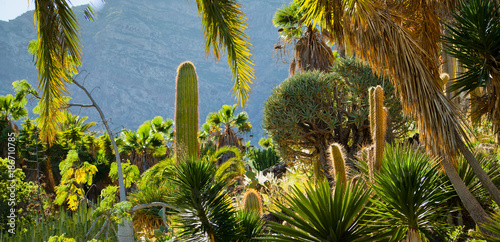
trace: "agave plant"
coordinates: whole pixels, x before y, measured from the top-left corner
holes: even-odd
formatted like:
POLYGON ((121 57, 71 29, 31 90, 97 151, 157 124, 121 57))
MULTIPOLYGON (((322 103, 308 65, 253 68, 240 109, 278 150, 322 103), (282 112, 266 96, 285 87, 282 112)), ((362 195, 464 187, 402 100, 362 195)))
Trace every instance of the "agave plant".
POLYGON ((291 196, 285 198, 291 207, 279 203, 278 207, 285 213, 275 213, 279 218, 287 222, 290 226, 280 224, 271 222, 270 226, 271 230, 277 233, 269 236, 266 239, 274 241, 372 241, 376 238, 370 237, 370 227, 363 224, 364 219, 367 218, 367 204, 369 200, 370 193, 369 189, 365 189, 360 183, 343 186, 338 184, 332 192, 327 181, 324 180, 315 185, 309 183, 306 187, 304 192, 297 187, 292 188, 291 196))
POLYGON ((444 228, 444 223, 447 213, 446 207, 442 206, 453 195, 446 192, 447 189, 441 181, 443 175, 438 167, 439 161, 431 158, 421 151, 408 146, 395 146, 387 145, 384 153, 381 171, 374 173, 373 183, 372 187, 376 195, 373 200, 374 206, 372 209, 378 219, 381 230, 391 235, 393 240, 398 241, 406 237, 406 241, 425 241, 431 237, 431 232, 444 228))

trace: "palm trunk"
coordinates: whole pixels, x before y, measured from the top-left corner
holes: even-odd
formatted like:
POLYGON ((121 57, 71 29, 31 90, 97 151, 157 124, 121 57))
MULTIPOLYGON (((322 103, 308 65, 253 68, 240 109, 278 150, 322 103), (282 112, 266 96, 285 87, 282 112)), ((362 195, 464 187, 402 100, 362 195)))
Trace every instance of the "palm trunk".
POLYGON ((457 172, 455 167, 448 159, 443 159, 441 163, 442 164, 449 179, 462 202, 476 224, 480 227, 482 232, 486 231, 481 224, 485 223, 489 223, 488 219, 490 219, 488 215, 476 199, 469 190, 457 172))
POLYGON ((498 204, 500 205, 500 192, 493 182, 491 180, 487 174, 483 169, 477 160, 462 140, 460 139, 461 140, 457 140, 458 147, 473 170, 475 174, 488 192, 493 200, 498 204))
POLYGON ((417 230, 413 228, 409 228, 407 232, 407 235, 405 240, 403 241, 408 242, 422 242, 422 240, 417 230))
POLYGON ((47 155, 46 166, 45 164, 47 174, 46 177, 47 177, 46 182, 46 187, 45 189, 47 193, 55 193, 55 181, 53 173, 52 166, 50 158, 50 154, 45 154, 47 155))

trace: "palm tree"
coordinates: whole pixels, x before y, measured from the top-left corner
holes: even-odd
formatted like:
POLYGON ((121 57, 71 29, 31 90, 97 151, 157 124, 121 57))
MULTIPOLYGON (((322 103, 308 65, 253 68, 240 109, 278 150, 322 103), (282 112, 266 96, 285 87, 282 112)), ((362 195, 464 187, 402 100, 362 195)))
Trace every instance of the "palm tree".
POLYGON ((498 61, 500 58, 500 4, 496 1, 474 0, 475 1, 462 2, 458 13, 452 13, 455 21, 454 25, 447 25, 447 29, 450 34, 444 37, 445 43, 445 47, 451 56, 458 59, 466 71, 450 87, 450 91, 458 91, 457 95, 461 93, 471 93, 478 88, 483 87, 483 92, 479 96, 475 96, 471 99, 473 106, 478 107, 472 113, 472 119, 477 122, 483 115, 487 115, 491 119, 494 126, 494 132, 497 136, 497 143, 500 143, 500 65, 498 61))
MULTIPOLYGON (((38 88, 41 92, 41 118, 40 123, 44 137, 50 144, 53 140, 56 130, 55 123, 60 117, 60 111, 65 105, 64 93, 67 93, 64 85, 71 82, 71 74, 78 72, 77 68, 80 64, 82 54, 78 19, 70 7, 70 2, 66 0, 34 0, 35 6, 35 27, 38 33, 35 55, 36 65, 39 71, 38 80, 38 88)), ((245 106, 249 98, 250 86, 254 77, 253 63, 251 59, 249 38, 244 31, 247 27, 244 14, 241 10, 241 5, 235 0, 212 1, 208 0, 196 0, 199 14, 202 20, 202 24, 205 40, 205 49, 207 56, 212 49, 216 62, 220 59, 222 48, 226 51, 234 82, 233 93, 241 106, 245 106)), ((85 13, 87 18, 92 20, 94 16, 94 10, 90 6, 85 13)))
MULTIPOLYGON (((219 149, 225 146, 233 146, 237 147, 241 149, 241 139, 240 135, 248 132, 251 130, 252 126, 248 120, 248 114, 245 112, 241 112, 237 114, 235 111, 237 106, 235 105, 231 106, 227 105, 223 105, 222 109, 217 112, 212 112, 207 115, 206 123, 210 125, 211 132, 214 133, 215 138, 219 140, 217 145, 219 149), (236 128, 236 131, 233 129, 236 128)), ((232 156, 229 154, 224 154, 221 159, 217 163, 218 166, 223 163, 232 156)))
POLYGON ((311 24, 305 24, 302 19, 304 15, 295 1, 292 1, 289 5, 277 10, 273 18, 273 23, 280 33, 280 38, 278 42, 275 46, 275 50, 279 51, 281 57, 284 57, 288 51, 288 45, 293 44, 293 52, 292 61, 289 67, 289 76, 295 75, 296 69, 301 71, 314 70, 328 71, 331 67, 335 59, 332 51, 325 41, 325 37, 311 24))
POLYGON ((398 91, 404 106, 404 112, 417 118, 420 132, 424 134, 423 140, 429 150, 434 154, 442 156, 442 164, 466 208, 478 224, 488 222, 488 215, 467 188, 456 172, 453 162, 458 151, 462 152, 485 188, 496 202, 500 202, 500 193, 486 174, 465 144, 468 140, 463 119, 454 105, 444 96, 436 82, 439 78, 438 61, 439 51, 438 47, 441 30, 438 16, 450 11, 452 1, 371 1, 355 0, 345 1, 299 0, 300 7, 305 13, 305 22, 312 22, 325 27, 327 31, 334 32, 338 45, 348 41, 359 57, 365 59, 380 74, 388 73, 391 81, 398 91))
POLYGON ((152 166, 155 162, 154 157, 160 156, 166 154, 166 148, 163 137, 162 133, 155 132, 150 121, 147 121, 143 124, 142 124, 136 132, 128 130, 123 130, 122 137, 122 142, 120 146, 120 152, 128 155, 131 159, 134 164, 141 168, 140 172, 142 173, 146 171, 146 169, 152 166))
POLYGON ((67 143, 68 145, 72 145, 77 146, 79 141, 81 146, 88 141, 89 136, 84 137, 85 133, 87 133, 90 128, 94 127, 97 123, 95 122, 91 122, 85 123, 88 118, 87 116, 81 117, 78 115, 74 115, 67 110, 63 110, 63 121, 57 124, 57 127, 59 135, 58 135, 63 143, 67 143))

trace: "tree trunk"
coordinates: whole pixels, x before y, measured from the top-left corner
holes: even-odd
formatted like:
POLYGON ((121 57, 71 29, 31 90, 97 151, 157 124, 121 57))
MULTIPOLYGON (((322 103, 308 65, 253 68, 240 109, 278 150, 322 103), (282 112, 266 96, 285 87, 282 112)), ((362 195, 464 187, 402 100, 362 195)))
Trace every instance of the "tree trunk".
POLYGON ((481 224, 485 223, 489 223, 488 219, 490 219, 488 215, 476 199, 469 190, 466 185, 460 177, 456 170, 455 166, 447 159, 443 159, 441 162, 449 179, 458 195, 460 199, 469 213, 472 217, 475 223, 480 227, 482 232, 486 231, 481 224))
POLYGON ((422 242, 422 240, 416 229, 410 228, 409 228, 407 232, 407 235, 405 240, 403 241, 408 242, 422 242))
MULTIPOLYGON (((120 154, 118 148, 114 139, 112 133, 111 129, 110 129, 103 113, 99 106, 96 103, 89 92, 88 92, 86 88, 81 85, 75 80, 73 80, 73 84, 74 83, 85 92, 93 104, 89 106, 95 107, 99 114, 108 134, 114 150, 117 166, 118 180, 119 186, 120 202, 127 201, 125 188, 122 168, 120 154)), ((128 221, 127 219, 122 218, 121 221, 122 222, 118 227, 118 233, 117 237, 119 242, 134 242, 134 234, 133 225, 132 221, 128 221)))
POLYGON ((472 153, 461 139, 457 140, 458 147, 465 158, 482 184, 488 192, 493 200, 499 205, 500 205, 500 192, 498 189, 488 176, 472 153))
POLYGON ((47 193, 55 193, 55 181, 53 173, 52 166, 50 158, 50 154, 46 154, 47 156, 46 165, 46 173, 47 171, 46 178, 46 185, 45 189, 47 193))

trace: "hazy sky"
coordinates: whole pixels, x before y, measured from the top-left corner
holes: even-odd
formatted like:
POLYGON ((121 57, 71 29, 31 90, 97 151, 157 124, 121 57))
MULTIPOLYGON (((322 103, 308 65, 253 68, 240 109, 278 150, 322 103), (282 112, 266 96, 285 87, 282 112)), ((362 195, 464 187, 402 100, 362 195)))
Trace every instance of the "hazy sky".
MULTIPOLYGON (((33 0, 0 0, 0 20, 7 21, 15 18, 25 12, 34 9, 34 4, 33 0)), ((102 0, 69 0, 75 6, 86 4, 91 2, 99 8, 102 4, 102 0)))

